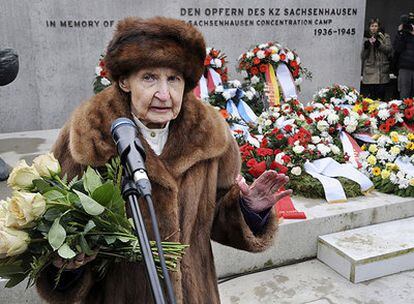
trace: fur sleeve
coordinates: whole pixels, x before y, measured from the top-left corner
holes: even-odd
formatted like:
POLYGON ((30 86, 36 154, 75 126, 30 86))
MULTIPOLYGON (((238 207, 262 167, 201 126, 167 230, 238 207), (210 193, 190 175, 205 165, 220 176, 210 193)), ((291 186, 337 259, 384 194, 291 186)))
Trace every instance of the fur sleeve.
POLYGON ((255 252, 263 251, 271 245, 274 234, 275 235, 278 225, 275 213, 273 207, 266 225, 261 233, 257 235, 253 234, 246 222, 240 207, 240 190, 235 181, 236 176, 240 173, 240 156, 238 147, 236 142, 228 131, 231 142, 228 149, 224 155, 222 155, 219 161, 217 187, 217 198, 215 216, 211 233, 211 238, 219 243, 243 250, 255 252))
POLYGON ((83 274, 75 284, 68 289, 64 291, 53 290, 53 283, 49 277, 48 278, 47 270, 44 270, 39 277, 36 282, 36 287, 39 295, 43 299, 48 303, 57 304, 83 303, 91 288, 94 282, 92 274, 92 270, 85 266, 86 268, 83 274))

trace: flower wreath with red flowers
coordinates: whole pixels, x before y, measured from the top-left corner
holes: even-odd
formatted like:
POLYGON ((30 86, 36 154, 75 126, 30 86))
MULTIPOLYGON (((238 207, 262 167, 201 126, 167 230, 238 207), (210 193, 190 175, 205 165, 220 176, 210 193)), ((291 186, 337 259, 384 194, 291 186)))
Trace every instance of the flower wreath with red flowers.
POLYGON ((267 69, 267 65, 270 64, 276 69, 279 64, 286 64, 290 71, 296 86, 300 85, 302 81, 302 77, 311 78, 312 76, 308 70, 302 66, 300 58, 296 52, 287 48, 276 42, 269 42, 256 45, 238 57, 238 69, 242 74, 243 78, 253 84, 258 91, 262 92, 264 88, 264 83, 266 83, 265 73, 267 69))
POLYGON ((204 66, 206 73, 209 68, 211 68, 219 74, 223 83, 226 83, 228 80, 228 69, 226 66, 227 62, 226 59, 226 55, 221 51, 214 48, 206 48, 206 57, 204 61, 204 66))
POLYGON ((93 84, 93 90, 95 94, 99 93, 100 92, 111 85, 112 83, 108 76, 108 73, 105 68, 104 55, 101 55, 98 64, 95 68, 95 78, 93 84))
POLYGON ((330 104, 337 106, 345 106, 347 105, 352 106, 356 103, 362 101, 362 97, 359 92, 355 89, 344 85, 334 84, 334 85, 323 88, 318 91, 313 97, 313 103, 330 104))

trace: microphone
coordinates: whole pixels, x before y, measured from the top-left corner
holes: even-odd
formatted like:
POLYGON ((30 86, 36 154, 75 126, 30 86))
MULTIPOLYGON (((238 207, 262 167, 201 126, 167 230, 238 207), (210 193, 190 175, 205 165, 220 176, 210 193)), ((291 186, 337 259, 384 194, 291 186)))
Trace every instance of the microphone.
POLYGON ((151 185, 148 178, 145 165, 146 154, 142 144, 139 138, 136 126, 130 119, 121 117, 115 120, 111 126, 111 134, 116 146, 122 163, 128 174, 135 182, 142 196, 151 195, 151 185))

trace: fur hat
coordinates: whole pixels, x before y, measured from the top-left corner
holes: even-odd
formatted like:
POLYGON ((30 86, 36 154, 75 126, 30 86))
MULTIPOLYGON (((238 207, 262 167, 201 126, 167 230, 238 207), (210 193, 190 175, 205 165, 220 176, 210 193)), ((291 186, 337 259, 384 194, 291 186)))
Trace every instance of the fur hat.
POLYGON ((144 19, 132 17, 128 17, 118 22, 116 30, 113 37, 108 46, 105 58, 105 65, 113 81, 117 82, 121 76, 127 76, 131 73, 147 67, 169 67, 183 73, 185 80, 185 91, 187 92, 193 89, 197 84, 204 70, 203 64, 206 55, 204 39, 202 35, 195 27, 180 20, 162 17, 156 17, 148 19, 144 19))

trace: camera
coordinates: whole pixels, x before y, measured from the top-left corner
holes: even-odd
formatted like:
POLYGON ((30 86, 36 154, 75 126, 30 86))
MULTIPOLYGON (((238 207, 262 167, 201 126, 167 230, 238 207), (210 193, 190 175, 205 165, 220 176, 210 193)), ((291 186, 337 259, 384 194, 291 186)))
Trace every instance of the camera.
POLYGON ((411 32, 414 30, 413 25, 414 27, 414 13, 410 13, 407 15, 402 15, 400 18, 402 25, 403 25, 402 30, 406 32, 411 32))

